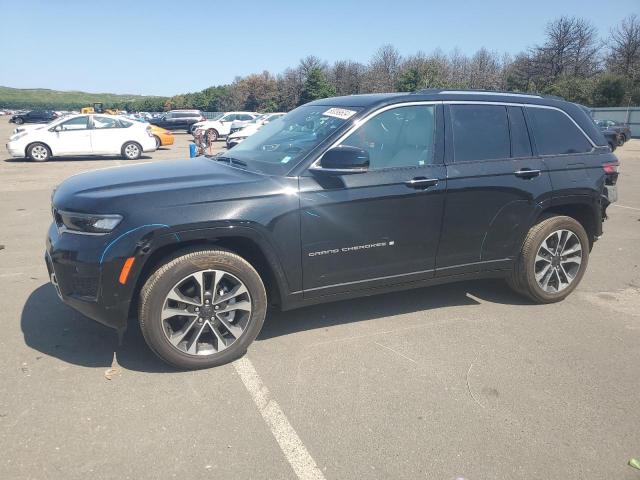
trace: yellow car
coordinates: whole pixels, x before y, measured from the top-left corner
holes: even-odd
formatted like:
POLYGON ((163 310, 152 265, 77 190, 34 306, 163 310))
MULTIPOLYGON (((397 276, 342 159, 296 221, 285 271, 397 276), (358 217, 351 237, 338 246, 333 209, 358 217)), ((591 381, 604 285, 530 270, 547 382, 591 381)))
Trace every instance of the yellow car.
POLYGON ((171 145, 174 143, 174 137, 172 132, 160 127, 154 125, 150 125, 151 132, 155 139, 156 143, 156 147, 171 145))

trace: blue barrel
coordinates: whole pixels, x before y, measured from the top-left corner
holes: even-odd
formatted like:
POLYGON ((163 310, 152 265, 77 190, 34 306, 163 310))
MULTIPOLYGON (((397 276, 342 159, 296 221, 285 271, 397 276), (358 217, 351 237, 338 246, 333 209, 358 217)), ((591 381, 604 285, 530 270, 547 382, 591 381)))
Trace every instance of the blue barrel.
POLYGON ((196 146, 194 143, 190 143, 189 146, 189 154, 190 158, 192 158, 196 157, 196 153, 197 151, 196 146))

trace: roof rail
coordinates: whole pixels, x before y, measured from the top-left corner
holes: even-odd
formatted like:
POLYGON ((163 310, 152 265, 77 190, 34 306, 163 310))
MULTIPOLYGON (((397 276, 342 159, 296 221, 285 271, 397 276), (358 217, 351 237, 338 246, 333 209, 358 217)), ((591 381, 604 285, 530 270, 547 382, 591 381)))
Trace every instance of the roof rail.
MULTIPOLYGON (((480 90, 458 90, 452 89, 448 90, 444 89, 424 89, 412 92, 416 94, 425 94, 470 95, 483 95, 506 96, 526 97, 535 98, 543 98, 542 95, 531 93, 508 92, 502 91, 480 90)), ((560 99, 560 97, 550 96, 543 96, 546 98, 555 98, 560 99)))

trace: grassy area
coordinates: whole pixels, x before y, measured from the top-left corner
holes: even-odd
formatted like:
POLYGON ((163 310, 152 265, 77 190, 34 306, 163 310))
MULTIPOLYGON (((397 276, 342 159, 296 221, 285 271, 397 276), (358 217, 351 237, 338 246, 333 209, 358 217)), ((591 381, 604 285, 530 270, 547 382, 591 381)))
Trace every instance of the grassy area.
POLYGON ((125 107, 132 104, 162 104, 167 99, 162 97, 143 96, 139 95, 103 93, 91 93, 76 91, 61 91, 46 89, 22 89, 0 86, 0 108, 37 108, 62 109, 75 109, 90 105, 95 102, 103 102, 107 107, 112 106, 125 107))

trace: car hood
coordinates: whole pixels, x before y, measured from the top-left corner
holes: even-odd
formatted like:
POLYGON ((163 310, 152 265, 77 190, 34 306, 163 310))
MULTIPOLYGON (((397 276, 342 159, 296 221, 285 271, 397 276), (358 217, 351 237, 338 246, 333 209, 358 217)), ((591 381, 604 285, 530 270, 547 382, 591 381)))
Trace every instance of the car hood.
POLYGON ((53 197, 53 204, 57 209, 89 213, 118 213, 160 209, 171 206, 201 204, 258 196, 277 189, 277 181, 272 177, 234 167, 203 156, 187 160, 164 161, 128 166, 113 167, 80 174, 70 177, 58 186, 53 197))

